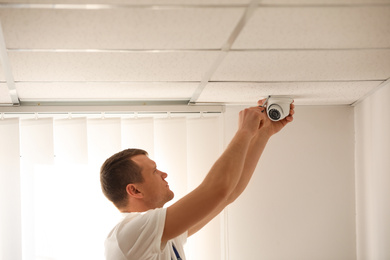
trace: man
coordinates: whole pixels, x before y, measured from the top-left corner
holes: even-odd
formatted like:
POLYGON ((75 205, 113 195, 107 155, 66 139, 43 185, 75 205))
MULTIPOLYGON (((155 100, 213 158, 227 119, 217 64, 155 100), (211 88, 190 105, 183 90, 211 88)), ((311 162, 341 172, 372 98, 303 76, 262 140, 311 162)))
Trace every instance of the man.
POLYGON ((163 208, 164 204, 172 199, 174 195, 165 180, 167 174, 158 170, 154 161, 150 159, 145 151, 137 149, 128 149, 118 153, 106 160, 101 169, 101 182, 103 192, 124 215, 123 220, 110 232, 105 243, 106 251, 106 259, 111 260, 124 260, 128 259, 137 260, 149 259, 158 260, 185 259, 183 245, 188 237, 197 232, 231 203, 243 192, 249 182, 261 155, 270 137, 281 130, 285 125, 293 120, 294 104, 290 104, 290 114, 284 119, 275 123, 269 119, 263 106, 264 100, 260 100, 257 107, 253 107, 242 110, 239 115, 239 126, 237 132, 224 152, 214 164, 202 183, 193 191, 169 207, 163 208))

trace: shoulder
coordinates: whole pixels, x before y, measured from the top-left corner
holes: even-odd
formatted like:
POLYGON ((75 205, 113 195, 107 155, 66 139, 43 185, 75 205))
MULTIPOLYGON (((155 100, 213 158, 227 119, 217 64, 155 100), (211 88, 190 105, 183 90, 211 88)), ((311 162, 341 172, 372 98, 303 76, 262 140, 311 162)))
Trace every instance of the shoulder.
POLYGON ((127 244, 134 239, 133 243, 136 243, 137 240, 149 237, 159 237, 162 233, 165 225, 166 209, 164 208, 150 210, 142 213, 124 213, 122 221, 117 225, 116 230, 116 236, 119 241, 126 241, 127 244))
POLYGON ((140 257, 144 254, 148 254, 150 253, 155 254, 160 252, 161 238, 164 228, 166 209, 162 208, 160 209, 151 210, 141 213, 123 213, 123 219, 116 225, 107 238, 106 243, 107 246, 118 248, 124 255, 128 255, 140 257))

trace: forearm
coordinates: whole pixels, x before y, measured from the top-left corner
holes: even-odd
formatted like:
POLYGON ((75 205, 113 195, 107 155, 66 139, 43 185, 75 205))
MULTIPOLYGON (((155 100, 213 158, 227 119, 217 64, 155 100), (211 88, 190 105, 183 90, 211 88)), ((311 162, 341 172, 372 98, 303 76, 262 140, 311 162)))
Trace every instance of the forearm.
POLYGON ((231 203, 240 196, 247 186, 258 164, 260 158, 270 137, 270 136, 266 131, 261 129, 252 139, 250 143, 241 174, 240 178, 236 186, 230 195, 227 201, 227 205, 231 203))
MULTIPOLYGON (((256 168, 260 158, 270 137, 281 130, 285 125, 293 120, 294 109, 294 105, 290 104, 290 112, 289 116, 282 120, 277 122, 272 122, 266 117, 262 123, 262 127, 258 129, 256 134, 252 136, 247 147, 246 152, 241 154, 240 160, 242 164, 241 170, 238 174, 235 170, 235 175, 238 179, 230 194, 219 201, 219 203, 214 204, 209 214, 195 225, 194 225, 188 230, 190 235, 196 232, 223 210, 226 206, 232 202, 245 190, 256 168), (243 155, 245 159, 241 159, 243 155)), ((263 105, 264 99, 259 103, 259 106, 263 105)), ((225 159, 221 157, 222 165, 225 159)), ((263 114, 263 111, 259 112, 263 114)), ((221 178, 224 178, 223 174, 221 178)))
POLYGON ((223 189, 223 192, 226 192, 226 196, 229 196, 233 191, 240 179, 245 165, 245 161, 252 141, 252 137, 243 131, 238 131, 233 138, 224 152, 214 164, 205 178, 202 184, 206 185, 212 189, 216 190, 223 189))
MULTIPOLYGON (((173 205, 168 208, 169 218, 166 222, 166 227, 175 222, 175 229, 178 229, 177 219, 186 219, 185 224, 189 225, 188 229, 189 235, 195 233, 213 218, 226 206, 226 202, 229 196, 237 185, 244 167, 245 159, 249 149, 251 140, 253 135, 249 135, 242 131, 238 131, 224 152, 214 164, 202 183, 193 191, 173 205), (175 212, 176 208, 182 208, 176 213, 171 212, 175 212), (177 214, 180 217, 169 217, 177 214)), ((168 228, 165 234, 168 238, 173 237, 168 228)))
POLYGON ((242 165, 242 170, 239 175, 239 179, 235 187, 227 198, 215 207, 208 217, 204 219, 196 225, 191 228, 188 232, 189 236, 195 233, 221 212, 226 206, 234 201, 245 189, 249 182, 251 178, 263 151, 269 139, 269 137, 264 131, 260 131, 256 136, 252 138, 248 146, 248 149, 245 157, 243 167, 242 165))

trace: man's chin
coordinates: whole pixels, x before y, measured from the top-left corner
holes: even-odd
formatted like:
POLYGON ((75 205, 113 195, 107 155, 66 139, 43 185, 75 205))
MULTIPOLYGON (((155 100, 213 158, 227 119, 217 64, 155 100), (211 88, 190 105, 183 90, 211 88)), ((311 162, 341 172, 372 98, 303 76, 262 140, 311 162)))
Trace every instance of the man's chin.
POLYGON ((164 205, 169 202, 174 198, 174 193, 171 191, 169 195, 169 196, 166 197, 166 202, 165 200, 164 205))
POLYGON ((174 197, 175 196, 173 191, 171 191, 171 194, 168 201, 172 200, 174 197))

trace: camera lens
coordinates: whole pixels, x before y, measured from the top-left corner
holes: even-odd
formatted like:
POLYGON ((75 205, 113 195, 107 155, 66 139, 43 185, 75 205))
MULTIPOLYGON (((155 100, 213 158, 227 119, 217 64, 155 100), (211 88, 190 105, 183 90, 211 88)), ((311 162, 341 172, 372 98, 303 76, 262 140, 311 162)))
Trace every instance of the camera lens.
POLYGON ((269 113, 269 117, 273 120, 279 120, 281 116, 280 112, 276 109, 270 109, 268 115, 269 113))

